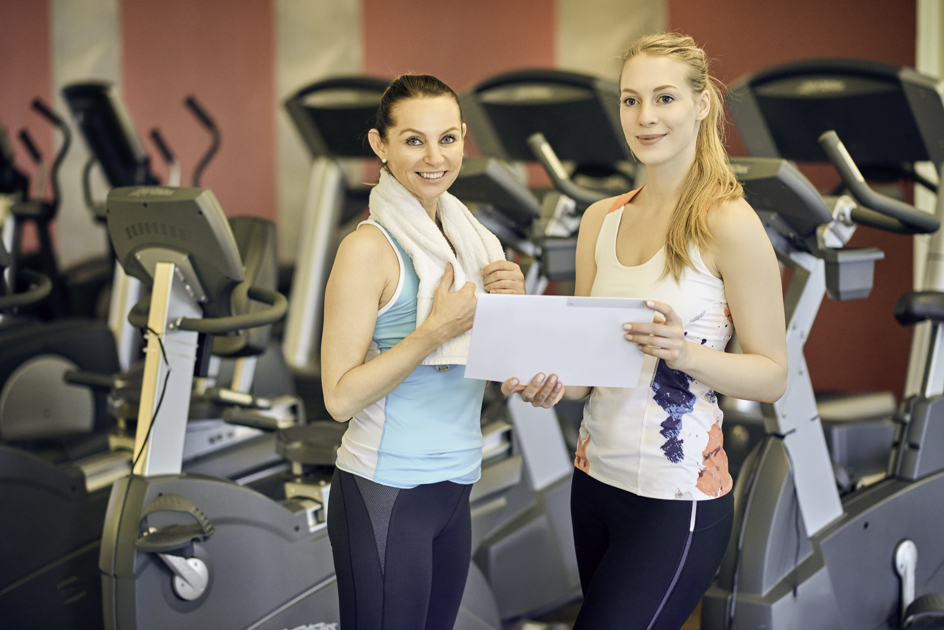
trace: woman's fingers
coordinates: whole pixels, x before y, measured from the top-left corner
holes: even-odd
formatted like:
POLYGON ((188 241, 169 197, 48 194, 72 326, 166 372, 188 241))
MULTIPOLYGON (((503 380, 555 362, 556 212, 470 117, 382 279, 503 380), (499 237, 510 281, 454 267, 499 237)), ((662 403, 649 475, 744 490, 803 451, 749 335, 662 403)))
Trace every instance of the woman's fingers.
POLYGON ((503 394, 508 395, 517 392, 523 391, 527 386, 520 384, 518 379, 513 377, 505 381, 501 386, 501 390, 503 394))
POLYGON ((656 301, 647 301, 647 306, 654 311, 654 322, 627 323, 623 325, 625 340, 638 344, 643 353, 664 360, 673 368, 679 360, 684 358, 686 351, 685 333, 681 319, 670 305, 656 301))
POLYGON ((557 375, 553 374, 548 377, 539 372, 527 385, 519 383, 519 379, 513 377, 505 381, 500 388, 503 394, 507 395, 520 391, 522 399, 536 407, 551 407, 561 400, 564 392, 564 385, 559 380, 557 375))
POLYGON ((558 402, 563 392, 563 385, 555 374, 545 377, 545 375, 538 373, 531 381, 528 385, 521 393, 522 399, 530 403, 535 406, 548 407, 552 406, 558 402))
POLYGON ((524 275, 517 264, 509 261, 500 260, 489 264, 482 268, 481 273, 485 290, 490 293, 504 293, 525 294, 524 275))
POLYGON ((671 306, 665 303, 653 300, 648 300, 645 305, 655 312, 655 322, 665 324, 672 326, 682 326, 682 322, 680 318, 671 306))

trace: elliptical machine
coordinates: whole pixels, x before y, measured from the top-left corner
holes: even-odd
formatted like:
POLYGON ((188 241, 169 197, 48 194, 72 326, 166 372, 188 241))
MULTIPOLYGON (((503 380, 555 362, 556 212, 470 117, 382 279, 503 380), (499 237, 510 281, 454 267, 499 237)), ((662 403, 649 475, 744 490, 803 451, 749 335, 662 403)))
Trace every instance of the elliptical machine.
MULTIPOLYGON (((111 373, 118 370, 115 343, 106 326, 86 318, 73 318, 42 321, 22 316, 5 319, 0 329, 0 443, 15 443, 55 461, 77 458, 108 446, 99 439, 110 423, 104 394, 92 393, 67 385, 61 377, 69 369, 111 373)), ((0 166, 6 173, 2 178, 18 185, 8 187, 4 192, 12 194, 4 235, 8 238, 11 260, 9 273, 14 290, 23 260, 21 244, 24 224, 34 224, 40 243, 40 268, 53 284, 49 301, 55 314, 66 313, 66 289, 52 247, 50 225, 57 214, 60 200, 59 167, 71 145, 71 133, 63 120, 37 99, 32 107, 59 130, 62 140, 48 175, 51 197, 31 199, 28 195, 28 180, 13 169, 9 146, 3 151, 10 156, 0 162, 0 166)), ((37 160, 41 160, 28 136, 21 133, 21 138, 37 160)))

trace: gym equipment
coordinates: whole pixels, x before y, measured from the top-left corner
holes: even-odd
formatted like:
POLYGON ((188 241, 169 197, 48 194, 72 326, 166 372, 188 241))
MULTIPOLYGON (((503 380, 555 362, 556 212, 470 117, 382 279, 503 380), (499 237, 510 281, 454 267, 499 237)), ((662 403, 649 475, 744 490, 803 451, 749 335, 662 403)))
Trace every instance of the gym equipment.
MULTIPOLYGON (((101 555, 107 627, 204 627, 208 624, 261 628, 335 622, 337 616, 332 563, 323 520, 334 454, 344 424, 318 422, 282 432, 279 450, 299 465, 301 476, 289 479, 285 502, 277 502, 228 481, 178 472, 183 428, 177 417, 186 413, 174 392, 188 390, 193 357, 169 359, 172 375, 163 398, 159 392, 164 375, 158 336, 169 357, 180 357, 179 338, 201 328, 198 307, 187 291, 169 287, 162 290, 176 330, 155 323, 156 296, 151 299, 150 328, 166 332, 151 336, 135 453, 143 453, 133 476, 114 484, 101 555), (146 420, 160 399, 164 400, 153 424, 146 420), (142 519, 149 534, 140 535, 142 519)), ((554 463, 567 475, 570 465, 560 437, 558 461, 537 457, 524 468, 522 452, 547 442, 544 416, 537 418, 520 418, 515 428, 529 431, 511 457, 499 452, 495 465, 486 465, 482 480, 473 488, 474 538, 486 537, 479 549, 488 549, 486 570, 470 565, 470 577, 457 628, 500 628, 501 592, 497 607, 483 575, 514 568, 514 575, 505 578, 518 592, 545 591, 562 577, 545 541, 564 525, 543 515, 542 503, 554 502, 558 513, 567 516, 567 487, 551 478, 554 463)), ((117 254, 129 273, 148 281, 138 258, 157 269, 153 286, 181 282, 172 269, 183 267, 194 295, 206 295, 205 312, 225 315, 223 297, 235 282, 228 238, 213 215, 221 213, 210 194, 198 189, 144 188, 114 189, 109 196, 109 225, 117 254), (127 226, 138 224, 146 211, 161 216, 170 233, 184 229, 191 236, 188 243, 167 243, 171 239, 138 233, 129 244, 127 226), (175 259, 174 265, 158 260, 175 259)), ((226 324, 202 319, 215 331, 238 323, 230 317, 226 324)))
MULTIPOLYGON (((98 558, 108 496, 113 481, 131 472, 132 453, 109 444, 111 436, 105 433, 105 449, 57 466, 21 449, 0 446, 0 495, 6 508, 0 516, 0 528, 6 533, 0 546, 0 615, 23 628, 55 622, 57 627, 100 629, 103 623, 98 558)), ((180 458, 189 473, 215 475, 260 488, 271 486, 270 478, 289 467, 275 452, 275 436, 259 433, 258 429, 292 425, 301 413, 292 397, 265 398, 209 386, 179 395, 180 403, 191 410, 180 458)), ((230 220, 231 236, 245 264, 239 272, 255 284, 275 286, 277 252, 274 223, 255 218, 237 217, 230 220)), ((269 329, 257 328, 248 334, 218 337, 218 344, 207 339, 203 356, 209 361, 209 351, 248 355, 257 354, 269 346, 269 329)), ((126 388, 136 390, 120 402, 125 408, 140 397, 141 383, 128 383, 126 388)), ((237 295, 233 300, 233 308, 246 311, 248 303, 237 295)), ((101 378, 107 390, 116 385, 109 375, 101 378)), ((146 229, 143 222, 127 227, 131 233, 146 229)), ((142 327, 148 322, 138 322, 136 312, 130 316, 142 327)))
MULTIPOLYGON (((62 89, 62 94, 91 155, 83 170, 83 188, 86 204, 98 222, 105 223, 104 205, 93 200, 91 190, 91 174, 96 164, 100 167, 110 187, 159 184, 158 178, 151 172, 150 161, 135 131, 128 113, 115 87, 110 82, 95 81, 69 84, 62 89)), ((129 370, 138 353, 140 339, 138 333, 125 319, 130 308, 140 299, 142 290, 139 284, 125 275, 120 265, 115 265, 108 322, 117 340, 122 370, 129 370)), ((193 96, 186 98, 184 104, 211 135, 211 143, 194 170, 193 181, 198 182, 202 173, 219 146, 219 132, 212 119, 193 96)), ((160 154, 167 163, 171 180, 168 185, 178 185, 180 180, 179 165, 159 131, 154 128, 150 136, 160 154)))
POLYGON ((389 80, 371 77, 345 76, 316 82, 302 88, 285 100, 284 106, 313 159, 305 207, 303 211, 299 247, 291 280, 290 303, 282 336, 282 348, 286 361, 294 372, 299 393, 305 401, 310 417, 331 420, 324 407, 319 367, 324 291, 329 272, 346 225, 367 208, 370 187, 349 182, 344 170, 344 163, 359 164, 376 158, 365 140, 389 80))
POLYGON ((34 99, 30 107, 56 129, 61 137, 61 142, 47 176, 47 165, 28 132, 24 129, 19 132, 19 139, 37 167, 37 181, 31 198, 27 185, 10 210, 13 225, 10 241, 11 262, 10 273, 14 275, 20 266, 30 266, 49 277, 54 285, 50 296, 34 314, 46 319, 74 316, 93 318, 95 314, 95 301, 107 282, 107 273, 100 262, 94 259, 86 261, 66 271, 60 270, 52 243, 50 228, 58 213, 60 198, 58 170, 71 144, 71 133, 65 122, 40 99, 34 99), (22 250, 23 230, 26 224, 32 224, 39 239, 39 251, 27 258, 22 250), (47 180, 51 189, 48 200, 45 191, 47 180))
POLYGON ((735 530, 716 582, 703 600, 702 625, 706 628, 804 627, 815 628, 898 628, 913 597, 915 578, 922 590, 939 591, 944 584, 933 575, 934 567, 925 565, 916 577, 914 560, 910 566, 911 598, 898 588, 898 577, 892 571, 899 542, 910 538, 937 564, 940 553, 934 522, 944 476, 929 474, 922 479, 892 470, 886 479, 854 491, 840 499, 801 349, 824 293, 861 295, 871 288, 871 264, 881 253, 875 250, 855 251, 816 243, 817 235, 853 222, 921 233, 936 227, 934 219, 912 209, 915 220, 902 213, 891 222, 871 211, 886 211, 892 203, 871 197, 868 209, 844 196, 835 202, 833 213, 804 178, 784 161, 779 173, 766 181, 753 171, 759 169, 746 160, 736 160, 749 202, 764 218, 779 258, 795 272, 787 294, 789 372, 787 392, 779 402, 763 406, 767 438, 752 451, 736 484, 735 530))
POLYGON ((462 95, 461 102, 470 131, 483 155, 514 161, 537 161, 544 166, 554 185, 551 190, 538 190, 542 212, 529 227, 529 238, 539 246, 542 274, 550 281, 572 281, 574 276, 574 255, 580 216, 589 205, 602 198, 624 193, 634 187, 638 175, 634 159, 623 140, 619 114, 619 88, 615 82, 585 74, 558 70, 536 69, 503 73, 481 82, 462 95))
MULTIPOLYGON (((81 451, 74 447, 53 461, 16 448, 0 447, 0 496, 7 508, 0 520, 5 536, 0 551, 3 560, 0 575, 0 615, 25 627, 55 621, 59 627, 100 629, 102 625, 101 584, 97 561, 110 483, 130 471, 131 453, 121 448, 122 439, 114 439, 113 419, 106 412, 81 451)), ((193 411, 183 458, 187 470, 238 479, 243 483, 263 484, 268 476, 288 467, 274 451, 275 439, 252 428, 281 414, 283 422, 293 422, 291 399, 266 400, 244 394, 207 386, 185 398, 193 411), (236 404, 274 408, 223 412, 230 422, 221 421, 221 406, 236 404)), ((57 357, 62 356, 63 347, 74 350, 75 362, 32 379, 53 394, 45 398, 35 393, 26 397, 34 407, 37 400, 48 406, 56 405, 53 416, 72 420, 83 418, 83 406, 75 403, 74 397, 102 399, 102 406, 122 419, 134 420, 127 410, 139 400, 140 386, 133 375, 111 376, 119 371, 112 332, 103 324, 93 324, 101 337, 97 347, 82 346, 67 329, 58 337, 38 336, 43 344, 57 343, 57 357), (62 372, 69 371, 71 383, 93 386, 93 392, 63 383, 62 372), (73 399, 53 395, 56 387, 67 389, 73 399), (112 362, 106 365, 99 358, 111 347, 112 362)), ((237 218, 232 223, 238 247, 249 268, 244 272, 256 282, 275 286, 277 259, 274 224, 237 218)), ((229 370, 235 383, 254 386, 251 367, 256 355, 268 346, 268 331, 259 329, 252 335, 220 340, 218 352, 244 356, 229 370)), ((112 145, 127 138, 119 135, 116 141, 97 120, 96 102, 86 103, 79 116, 96 132, 95 141, 117 172, 134 172, 138 169, 125 169, 112 145)), ((37 431, 37 423, 17 408, 10 410, 10 395, 0 407, 25 430, 37 431)), ((289 382, 275 364, 262 371, 271 381, 289 382)), ((19 354, 5 349, 4 361, 23 363, 19 354)), ((127 307, 116 307, 114 319, 120 321, 127 312, 127 307)), ((23 353, 35 351, 35 344, 20 343, 23 353)), ((137 335, 131 324, 123 327, 137 335)), ((218 380, 226 373, 225 363, 218 380)), ((104 109, 109 100, 97 105, 104 109)))
POLYGON ((245 281, 235 240, 212 193, 204 190, 141 187, 112 189, 108 198, 108 223, 117 256, 127 272, 152 287, 148 322, 150 330, 136 445, 134 475, 118 481, 112 489, 101 553, 106 628, 296 627, 300 624, 337 623, 336 594, 333 590, 333 567, 323 519, 328 485, 315 483, 302 495, 303 484, 296 484, 293 497, 280 503, 230 481, 203 475, 180 474, 189 395, 200 333, 221 333, 272 323, 285 314, 286 300, 276 292, 250 287, 245 281), (264 301, 269 307, 242 315, 231 314, 237 298, 264 301), (160 233, 134 229, 160 216, 160 233))
MULTIPOLYGON (((63 383, 62 374, 68 370, 85 370, 109 373, 117 370, 114 341, 103 324, 86 319, 73 318, 46 322, 21 317, 5 319, 0 331, 0 442, 15 441, 25 448, 47 449, 47 457, 60 460, 80 456, 102 446, 94 441, 109 424, 104 395, 81 390, 63 383)), ((33 222, 40 240, 41 271, 53 282, 49 300, 55 313, 64 313, 66 309, 65 281, 59 271, 51 241, 49 227, 57 212, 59 204, 58 169, 71 143, 71 135, 65 122, 41 102, 35 99, 32 107, 60 130, 63 139, 48 175, 52 195, 47 201, 38 190, 39 199, 29 199, 27 179, 12 170, 12 157, 8 146, 4 178, 17 183, 18 194, 9 206, 10 217, 4 234, 11 235, 11 262, 8 276, 17 277, 22 266, 21 240, 24 222, 33 222)), ((25 133, 20 137, 41 164, 41 159, 25 133)))
MULTIPOLYGON (((788 349, 791 366, 786 395, 774 405, 762 405, 767 438, 752 451, 736 484, 735 530, 716 581, 703 600, 702 628, 882 628, 939 627, 944 617, 944 578, 938 569, 944 555, 939 533, 944 493, 944 465, 939 450, 941 423, 933 409, 944 386, 934 367, 941 349, 939 337, 916 335, 911 352, 924 357, 909 367, 909 382, 920 382, 919 391, 909 394, 894 419, 897 426, 886 476, 841 497, 835 485, 823 432, 801 350, 823 294, 867 293, 875 252, 851 252, 829 245, 829 235, 857 222, 905 234, 938 230, 939 220, 870 191, 852 159, 861 160, 874 173, 894 163, 930 159, 940 173, 944 157, 936 141, 944 124, 941 83, 910 70, 866 62, 818 60, 775 67, 734 87, 733 112, 751 153, 789 152, 793 156, 820 161, 825 154, 836 167, 853 198, 824 199, 796 172, 759 191, 752 181, 744 181, 748 200, 763 217, 780 260, 795 270, 786 296, 788 349), (894 133, 888 133, 887 115, 897 115, 894 133), (828 127, 834 127, 850 145, 845 149, 828 127)), ((939 257, 941 231, 936 231, 928 261, 928 290, 904 296, 896 307, 896 317, 903 323, 925 322, 932 332, 939 328, 941 296, 939 257)))

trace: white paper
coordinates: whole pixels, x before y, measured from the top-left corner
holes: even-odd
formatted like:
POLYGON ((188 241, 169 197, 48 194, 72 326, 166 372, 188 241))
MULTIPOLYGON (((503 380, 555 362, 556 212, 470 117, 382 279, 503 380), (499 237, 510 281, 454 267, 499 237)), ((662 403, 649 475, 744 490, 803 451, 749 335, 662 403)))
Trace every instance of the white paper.
POLYGON ((624 339, 623 323, 652 322, 654 313, 641 299, 555 296, 530 296, 499 294, 478 294, 465 377, 502 382, 514 376, 526 384, 538 373, 556 374, 565 386, 635 387, 638 382, 644 357, 637 345, 624 339))

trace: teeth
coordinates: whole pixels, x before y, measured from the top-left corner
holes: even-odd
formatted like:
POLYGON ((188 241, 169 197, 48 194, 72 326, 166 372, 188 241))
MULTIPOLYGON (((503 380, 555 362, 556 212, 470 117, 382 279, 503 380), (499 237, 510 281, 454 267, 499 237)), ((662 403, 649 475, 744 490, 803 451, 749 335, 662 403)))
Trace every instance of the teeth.
POLYGON ((444 176, 444 172, 432 173, 418 172, 424 178, 430 180, 440 179, 444 176))

